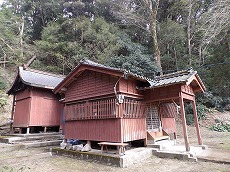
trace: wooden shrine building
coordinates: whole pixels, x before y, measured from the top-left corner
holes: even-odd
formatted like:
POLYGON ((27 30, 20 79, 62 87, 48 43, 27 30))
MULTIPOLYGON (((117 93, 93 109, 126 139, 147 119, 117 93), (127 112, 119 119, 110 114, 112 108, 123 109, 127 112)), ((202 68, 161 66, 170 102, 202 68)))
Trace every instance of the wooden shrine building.
POLYGON ((192 102, 194 113, 194 119, 196 126, 197 135, 199 144, 202 144, 198 122, 195 100, 195 93, 205 91, 205 87, 203 84, 196 71, 191 69, 161 76, 156 77, 152 80, 143 77, 123 70, 102 65, 88 60, 84 60, 61 82, 57 86, 54 90, 54 93, 58 93, 65 97, 64 102, 64 117, 65 121, 64 128, 64 134, 66 139, 75 139, 93 141, 119 142, 120 143, 141 140, 155 140, 162 136, 168 136, 176 133, 175 117, 179 111, 181 116, 186 150, 189 151, 189 145, 184 106, 184 102, 188 101, 192 102), (176 108, 179 104, 180 108, 176 108))
POLYGON ((7 93, 9 95, 13 95, 12 117, 13 123, 13 129, 18 128, 20 133, 31 133, 35 132, 46 131, 49 127, 58 131, 61 123, 61 102, 59 101, 60 97, 51 91, 63 80, 64 76, 57 75, 27 68, 19 67, 17 75, 15 80, 12 86, 7 93))

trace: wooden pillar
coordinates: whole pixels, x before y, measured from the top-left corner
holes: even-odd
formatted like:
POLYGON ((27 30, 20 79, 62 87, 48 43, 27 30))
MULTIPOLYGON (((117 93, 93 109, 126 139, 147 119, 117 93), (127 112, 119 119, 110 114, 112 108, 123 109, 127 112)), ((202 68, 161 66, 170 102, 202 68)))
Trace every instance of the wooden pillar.
POLYGON ((196 129, 198 141, 199 146, 200 145, 202 145, 202 139, 201 138, 199 125, 198 121, 197 110, 196 108, 195 97, 193 101, 192 100, 193 109, 194 117, 194 121, 196 129))
POLYGON ((11 121, 10 126, 10 130, 12 133, 13 129, 13 121, 14 117, 15 105, 15 98, 16 98, 14 93, 13 97, 13 101, 11 113, 11 119, 10 123, 11 121))
POLYGON ((190 151, 189 141, 188 139, 187 128, 185 114, 184 105, 183 96, 181 92, 180 95, 180 99, 179 97, 180 104, 180 108, 182 121, 182 125, 183 129, 184 139, 186 150, 186 151, 190 151))

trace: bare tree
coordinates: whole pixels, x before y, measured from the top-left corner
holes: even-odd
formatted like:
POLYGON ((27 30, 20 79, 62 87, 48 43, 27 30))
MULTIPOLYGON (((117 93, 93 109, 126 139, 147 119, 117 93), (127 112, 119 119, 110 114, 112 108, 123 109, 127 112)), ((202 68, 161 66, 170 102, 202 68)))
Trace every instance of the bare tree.
POLYGON ((113 13, 123 22, 123 24, 129 25, 133 25, 138 27, 149 32, 152 38, 153 42, 153 47, 155 51, 153 58, 153 60, 155 60, 158 67, 162 75, 161 57, 160 48, 159 50, 157 35, 157 14, 160 0, 135 0, 137 1, 129 0, 122 0, 124 1, 119 0, 115 0, 114 2, 116 8, 113 9, 113 13))
POLYGON ((222 37, 216 37, 219 36, 221 32, 226 33, 229 31, 230 25, 230 1, 228 0, 215 0, 211 5, 208 11, 201 16, 201 20, 200 21, 201 25, 197 31, 202 33, 202 38, 200 42, 199 49, 199 58, 200 64, 205 62, 204 55, 203 55, 208 45, 214 41, 218 41, 222 40, 225 36, 225 34, 224 33, 222 37))

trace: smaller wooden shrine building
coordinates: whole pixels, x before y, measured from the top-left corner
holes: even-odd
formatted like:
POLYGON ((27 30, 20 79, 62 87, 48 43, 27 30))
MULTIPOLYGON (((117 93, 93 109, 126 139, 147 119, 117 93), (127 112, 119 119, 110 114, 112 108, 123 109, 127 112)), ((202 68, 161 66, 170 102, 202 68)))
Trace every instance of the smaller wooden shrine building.
POLYGON ((27 68, 19 67, 17 75, 14 82, 12 86, 7 93, 9 95, 13 95, 12 117, 13 123, 13 129, 18 128, 20 133, 30 133, 42 131, 45 131, 49 128, 59 131, 59 129, 61 122, 61 108, 62 110, 61 104, 59 100, 60 99, 59 94, 55 95, 52 91, 63 79, 64 77, 60 75, 56 75, 40 71, 27 68))
POLYGON ((143 140, 146 144, 148 140, 154 140, 161 136, 173 134, 176 132, 175 117, 179 111, 182 121, 186 150, 189 150, 189 145, 184 106, 184 102, 188 101, 192 102, 194 113, 194 119, 196 126, 197 135, 199 144, 202 144, 197 116, 195 100, 195 92, 202 92, 206 89, 196 71, 191 69, 170 74, 156 77, 152 80, 143 77, 123 70, 102 65, 88 60, 84 60, 61 82, 57 86, 54 90, 54 93, 58 93, 65 97, 64 102, 64 117, 65 121, 64 128, 65 139, 75 139, 93 141, 120 142, 120 143, 138 140, 143 140), (178 104, 181 109, 177 111, 178 104))

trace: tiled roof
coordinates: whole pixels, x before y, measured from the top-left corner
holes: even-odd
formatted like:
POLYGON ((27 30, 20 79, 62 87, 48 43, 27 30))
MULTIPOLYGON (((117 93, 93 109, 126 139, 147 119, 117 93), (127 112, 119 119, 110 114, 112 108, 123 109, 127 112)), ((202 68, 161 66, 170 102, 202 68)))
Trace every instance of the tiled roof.
POLYGON ((197 72, 192 69, 187 69, 189 70, 180 71, 173 73, 167 74, 162 76, 158 76, 154 78, 154 80, 148 82, 150 83, 150 87, 148 88, 153 88, 166 86, 175 84, 184 83, 188 81, 191 77, 197 74, 197 72))
POLYGON ((25 70, 24 71, 23 67, 19 67, 19 74, 21 78, 23 83, 33 86, 45 88, 49 88, 52 89, 56 87, 64 78, 65 77, 61 75, 57 75, 49 73, 36 70, 29 69, 25 70))
POLYGON ((8 94, 10 94, 15 91, 16 88, 19 83, 21 82, 26 85, 31 86, 42 88, 53 89, 63 80, 65 76, 61 75, 57 75, 45 72, 40 71, 27 68, 28 69, 23 69, 23 67, 19 67, 18 72, 18 74, 14 82, 14 83, 8 92, 8 94))
POLYGON ((82 60, 79 65, 83 64, 93 66, 102 68, 116 71, 120 71, 121 72, 125 74, 123 75, 126 75, 136 78, 136 79, 145 81, 152 80, 150 79, 145 77, 137 74, 135 74, 129 71, 123 69, 117 68, 112 67, 103 65, 92 61, 90 60, 82 60))

